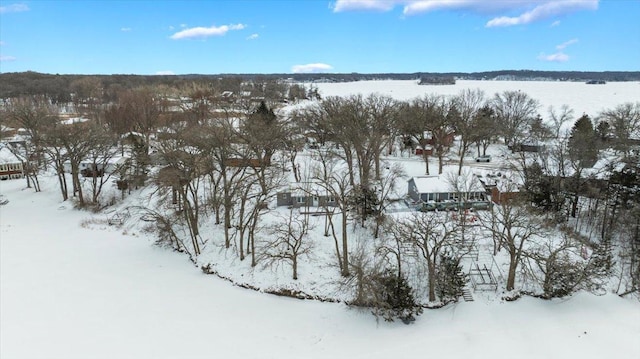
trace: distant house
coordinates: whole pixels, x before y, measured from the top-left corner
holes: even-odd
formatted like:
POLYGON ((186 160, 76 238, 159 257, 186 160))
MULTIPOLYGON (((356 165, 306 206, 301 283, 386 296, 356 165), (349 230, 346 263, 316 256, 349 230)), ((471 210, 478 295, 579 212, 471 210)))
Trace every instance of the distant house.
POLYGON ((12 137, 16 135, 17 135, 17 130, 14 128, 2 125, 0 125, 0 139, 12 137))
MULTIPOLYGON (((87 159, 80 162, 79 169, 81 175, 87 177, 94 177, 98 176, 100 177, 105 174, 109 174, 113 173, 119 169, 123 168, 127 163, 130 159, 127 157, 114 157, 109 159, 106 163, 106 165, 101 163, 96 163, 95 164, 93 160, 87 159)), ((71 165, 69 161, 68 161, 63 164, 65 172, 71 173, 71 165)), ((101 162, 101 160, 96 161, 101 162)))
POLYGON ((491 188, 491 201, 497 204, 507 203, 515 198, 520 195, 519 189, 505 187, 505 186, 498 185, 491 188))
POLYGON ((421 146, 416 146, 415 151, 415 155, 422 156, 426 155, 429 156, 433 155, 433 149, 431 146, 427 145, 428 146, 424 146, 424 148, 421 146))
MULTIPOLYGON (((442 133, 441 141, 440 145, 448 146, 452 145, 455 139, 456 133, 453 128, 450 128, 443 130, 447 132, 442 133)), ((434 133, 430 131, 425 131, 424 135, 426 144, 431 145, 437 145, 436 140, 434 137, 434 133)))
POLYGON ((508 148, 513 152, 528 152, 537 153, 542 151, 545 147, 543 144, 539 143, 530 142, 528 143, 520 143, 513 145, 509 145, 508 148))
POLYGON ((415 203, 426 204, 429 209, 443 208, 439 203, 488 203, 486 191, 481 182, 474 176, 453 176, 449 179, 442 176, 421 176, 411 178, 408 182, 408 195, 415 203))
POLYGON ((18 179, 24 177, 23 165, 19 158, 9 149, 7 144, 0 144, 0 180, 14 179, 18 179))
POLYGON ((290 184, 289 189, 278 193, 277 196, 277 206, 286 206, 295 208, 306 207, 333 207, 337 205, 336 198, 316 183, 312 182, 302 182, 300 183, 294 183, 290 184))
POLYGON ((496 174, 487 174, 486 177, 480 179, 486 190, 490 193, 492 202, 498 204, 507 203, 520 195, 520 189, 521 185, 514 181, 514 177, 498 173, 496 174))

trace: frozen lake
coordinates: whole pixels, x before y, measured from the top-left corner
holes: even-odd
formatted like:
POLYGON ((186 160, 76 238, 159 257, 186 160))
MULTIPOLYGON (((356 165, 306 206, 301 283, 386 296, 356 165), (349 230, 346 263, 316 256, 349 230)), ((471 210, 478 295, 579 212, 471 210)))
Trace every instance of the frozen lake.
POLYGON ((464 89, 474 89, 478 88, 484 91, 487 97, 491 97, 496 93, 511 90, 522 91, 540 102, 541 106, 539 110, 540 115, 546 118, 549 106, 559 109, 564 103, 574 110, 576 116, 586 113, 594 119, 600 111, 627 102, 635 102, 640 101, 640 82, 612 82, 602 85, 588 85, 582 82, 538 81, 480 81, 460 80, 454 85, 418 85, 417 81, 399 80, 381 80, 338 83, 320 83, 316 84, 322 96, 347 96, 351 94, 358 93, 365 95, 375 93, 387 95, 400 100, 406 100, 427 94, 455 95, 464 89))

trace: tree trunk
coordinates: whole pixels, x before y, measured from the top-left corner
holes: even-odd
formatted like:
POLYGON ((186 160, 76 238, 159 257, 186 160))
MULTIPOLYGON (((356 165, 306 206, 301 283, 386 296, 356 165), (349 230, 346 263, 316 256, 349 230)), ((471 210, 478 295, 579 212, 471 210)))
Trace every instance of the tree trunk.
POLYGON ((297 264, 297 255, 293 254, 295 255, 292 255, 292 265, 293 275, 293 279, 296 280, 298 279, 297 264))
POLYGON ((423 148, 423 159, 425 163, 425 169, 426 173, 424 174, 428 175, 430 174, 429 167, 429 158, 427 152, 426 154, 426 149, 423 148))
POLYGON ((429 301, 431 302, 436 302, 435 287, 436 282, 435 275, 435 270, 436 272, 435 263, 435 259, 428 258, 428 270, 429 268, 428 278, 429 284, 428 282, 429 292, 429 301))
POLYGON ((327 216, 332 233, 332 234, 334 241, 337 258, 337 259, 341 273, 343 273, 344 267, 340 251, 338 240, 335 232, 335 228, 332 219, 332 213, 328 213, 327 216))
POLYGON ((342 262, 343 266, 342 269, 342 276, 347 278, 350 274, 349 271, 348 250, 347 235, 348 237, 347 230, 347 214, 345 209, 343 209, 342 212, 342 252, 343 250, 342 257, 342 262))
POLYGON ((515 286, 515 280, 517 265, 518 265, 517 260, 515 253, 511 253, 513 254, 510 254, 510 258, 506 288, 509 291, 513 290, 515 286))

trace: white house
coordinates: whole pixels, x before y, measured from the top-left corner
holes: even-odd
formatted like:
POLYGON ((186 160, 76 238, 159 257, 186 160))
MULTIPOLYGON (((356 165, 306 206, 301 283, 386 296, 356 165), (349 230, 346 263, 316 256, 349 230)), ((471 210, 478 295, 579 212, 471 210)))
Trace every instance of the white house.
MULTIPOLYGON (((105 166, 99 162, 104 162, 99 159, 97 165, 97 171, 103 173, 110 174, 116 171, 125 166, 129 158, 125 156, 126 157, 115 157, 108 159, 105 166)), ((79 168, 80 173, 84 174, 87 171, 92 171, 94 163, 94 161, 89 159, 81 161, 79 168)), ((64 162, 64 169, 66 173, 71 173, 71 165, 69 161, 64 162)))
POLYGON ((23 169, 23 165, 19 158, 12 153, 7 144, 0 144, 0 180, 15 179, 24 177, 23 169))

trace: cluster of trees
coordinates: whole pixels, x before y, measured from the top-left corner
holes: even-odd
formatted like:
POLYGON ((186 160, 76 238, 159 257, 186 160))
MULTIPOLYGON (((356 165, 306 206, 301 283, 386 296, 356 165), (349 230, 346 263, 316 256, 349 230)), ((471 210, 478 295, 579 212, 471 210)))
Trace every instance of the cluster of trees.
POLYGON ((19 96, 4 101, 1 123, 26 129, 25 142, 15 150, 23 161, 28 185, 39 191, 38 174, 48 166, 57 174, 63 200, 75 195, 78 205, 100 205, 100 194, 109 176, 89 176, 90 199, 84 192, 79 163, 90 160, 96 170, 116 156, 128 152, 130 160, 116 175, 129 186, 155 185, 159 206, 143 209, 156 219, 160 241, 196 258, 208 243, 230 249, 242 260, 249 258, 252 265, 290 265, 293 279, 299 278, 298 263, 314 249, 308 233, 314 225, 308 216, 292 212, 274 222, 265 220, 278 192, 288 184, 290 172, 298 183, 313 183, 308 195, 329 195, 334 201, 320 209, 324 216, 324 235, 333 238, 336 268, 354 293, 354 303, 378 308, 378 314, 387 319, 398 318, 408 322, 421 311, 412 289, 424 282, 430 303, 457 300, 465 283, 460 262, 475 244, 463 212, 456 221, 444 213, 419 213, 401 220, 384 212, 397 181, 404 175, 402 167, 383 161, 382 157, 421 147, 427 175, 431 156, 436 157, 440 175, 448 158, 457 156, 458 176, 469 175, 463 171, 465 156, 485 154, 488 146, 499 141, 513 148, 522 143, 546 144, 536 153, 517 153, 514 168, 524 179, 523 195, 478 216, 484 235, 494 238, 494 254, 504 250, 510 260, 505 289, 517 290, 517 274, 538 279, 544 297, 563 296, 578 288, 591 287, 616 267, 625 291, 637 291, 640 278, 639 198, 640 176, 635 140, 640 132, 640 104, 625 104, 602 112, 594 122, 584 114, 566 131, 573 118, 571 109, 550 110, 549 121, 541 119, 538 102, 520 91, 507 91, 489 96, 479 90, 465 90, 454 96, 427 95, 406 102, 379 95, 328 97, 285 115, 275 108, 279 97, 308 95, 306 88, 266 82, 250 84, 260 94, 261 102, 230 102, 221 95, 224 91, 241 92, 247 84, 227 78, 224 86, 198 83, 184 85, 117 89, 113 98, 95 77, 75 80, 70 105, 90 121, 69 124, 61 122, 57 99, 43 95, 19 96), (585 260, 581 246, 569 234, 554 242, 543 241, 550 223, 578 233, 590 232, 585 244, 594 252, 585 260), (612 159, 606 173, 593 176, 592 166, 606 154, 612 159), (313 162, 304 164, 297 160, 297 153, 313 146, 313 162), (219 235, 200 233, 205 222, 221 228, 219 235), (416 283, 415 268, 425 268, 426 276, 416 283), (67 188, 66 163, 71 169, 72 193, 67 188), (354 239, 349 224, 360 229, 354 239), (147 181, 151 165, 158 168, 147 181))
POLYGON ((6 99, 24 96, 43 96, 49 98, 52 103, 65 104, 72 102, 76 104, 80 101, 91 101, 95 103, 109 103, 117 100, 121 91, 128 90, 133 90, 144 87, 157 89, 161 93, 169 92, 177 95, 193 85, 221 92, 230 91, 236 94, 243 92, 251 92, 253 97, 261 97, 269 100, 278 101, 282 99, 301 99, 310 95, 307 91, 312 90, 312 96, 317 94, 317 90, 309 89, 294 83, 286 83, 282 79, 287 77, 264 75, 136 75, 75 75, 45 74, 34 72, 23 72, 19 73, 0 73, 0 81, 3 85, 0 89, 0 99, 6 99))

